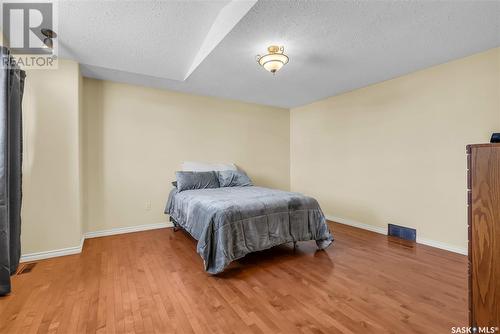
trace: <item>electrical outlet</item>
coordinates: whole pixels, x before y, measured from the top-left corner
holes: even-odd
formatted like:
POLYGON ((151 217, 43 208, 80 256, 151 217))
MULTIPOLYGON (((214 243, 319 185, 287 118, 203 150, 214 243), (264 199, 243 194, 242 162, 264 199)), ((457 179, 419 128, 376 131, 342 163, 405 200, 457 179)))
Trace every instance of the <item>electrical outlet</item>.
POLYGON ((146 200, 145 209, 148 211, 150 211, 152 206, 151 203, 151 202, 149 199, 147 202, 146 200))

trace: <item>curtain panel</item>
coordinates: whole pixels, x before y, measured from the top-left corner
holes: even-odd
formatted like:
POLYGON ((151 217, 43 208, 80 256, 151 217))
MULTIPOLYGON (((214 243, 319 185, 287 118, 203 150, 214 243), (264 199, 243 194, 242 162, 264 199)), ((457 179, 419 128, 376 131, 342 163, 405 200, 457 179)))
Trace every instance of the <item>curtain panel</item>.
POLYGON ((25 72, 14 66, 8 49, 0 45, 0 175, 0 296, 10 293, 11 289, 10 276, 15 273, 19 264, 21 251, 20 236, 21 232, 22 172, 22 101, 24 86, 25 72))

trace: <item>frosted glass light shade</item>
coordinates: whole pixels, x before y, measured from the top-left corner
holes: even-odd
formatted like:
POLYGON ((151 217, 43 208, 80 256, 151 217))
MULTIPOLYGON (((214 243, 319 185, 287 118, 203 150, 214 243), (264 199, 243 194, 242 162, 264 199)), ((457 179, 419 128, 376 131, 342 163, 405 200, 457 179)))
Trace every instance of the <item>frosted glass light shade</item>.
POLYGON ((264 56, 259 59, 259 64, 265 68, 268 72, 274 73, 279 70, 287 63, 288 63, 288 57, 285 55, 275 53, 277 54, 269 54, 264 56))

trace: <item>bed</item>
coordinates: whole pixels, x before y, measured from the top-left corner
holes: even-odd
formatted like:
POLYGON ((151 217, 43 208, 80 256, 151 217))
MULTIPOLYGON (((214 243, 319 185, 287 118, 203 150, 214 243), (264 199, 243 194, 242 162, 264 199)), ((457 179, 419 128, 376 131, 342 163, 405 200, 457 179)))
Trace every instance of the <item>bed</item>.
MULTIPOLYGON (((175 187, 170 192, 165 210, 175 225, 184 228, 197 242, 197 251, 204 261, 204 269, 211 274, 217 274, 221 272, 233 261, 243 257, 248 253, 264 250, 282 244, 300 241, 315 240, 319 249, 326 249, 333 241, 333 237, 330 232, 324 216, 316 199, 297 193, 255 186, 248 182, 241 186, 241 182, 236 182, 236 186, 223 186, 224 181, 212 185, 198 180, 194 189, 182 189, 175 187)), ((218 173, 213 171, 217 177, 218 173)))

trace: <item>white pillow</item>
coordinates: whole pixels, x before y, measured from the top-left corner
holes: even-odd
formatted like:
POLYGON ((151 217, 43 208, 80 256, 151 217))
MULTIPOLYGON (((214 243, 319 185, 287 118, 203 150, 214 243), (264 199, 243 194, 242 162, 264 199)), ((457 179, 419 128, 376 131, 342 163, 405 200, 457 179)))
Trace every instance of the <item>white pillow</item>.
POLYGON ((236 171, 237 167, 232 163, 228 164, 218 163, 213 163, 191 162, 184 162, 182 165, 182 170, 185 171, 194 171, 198 172, 211 171, 220 171, 231 170, 236 171))

